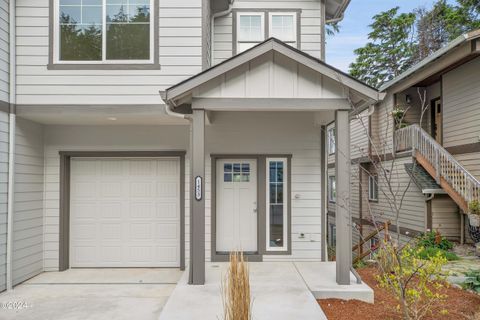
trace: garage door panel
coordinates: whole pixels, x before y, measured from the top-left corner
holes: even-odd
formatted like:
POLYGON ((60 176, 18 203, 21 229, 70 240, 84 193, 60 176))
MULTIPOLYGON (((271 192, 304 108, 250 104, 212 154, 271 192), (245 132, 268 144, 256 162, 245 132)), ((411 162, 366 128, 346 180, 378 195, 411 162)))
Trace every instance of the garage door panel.
POLYGON ((180 263, 180 191, 179 163, 178 159, 107 159, 72 159, 71 182, 70 238, 71 242, 71 267, 178 267, 180 263))

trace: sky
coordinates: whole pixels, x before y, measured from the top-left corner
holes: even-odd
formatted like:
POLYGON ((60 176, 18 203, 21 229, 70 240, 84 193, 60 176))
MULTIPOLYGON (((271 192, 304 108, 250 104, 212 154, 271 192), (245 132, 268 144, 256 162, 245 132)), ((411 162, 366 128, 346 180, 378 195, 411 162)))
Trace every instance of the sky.
MULTIPOLYGON (((368 41, 368 34, 370 30, 369 26, 372 22, 372 17, 377 13, 388 10, 398 5, 401 12, 409 12, 418 7, 424 7, 429 8, 436 1, 432 0, 352 0, 345 13, 345 17, 340 23, 340 33, 327 37, 326 52, 326 62, 344 71, 348 71, 349 64, 355 60, 355 56, 353 52, 356 48, 363 47, 368 41)), ((447 1, 454 3, 454 0, 447 1)))

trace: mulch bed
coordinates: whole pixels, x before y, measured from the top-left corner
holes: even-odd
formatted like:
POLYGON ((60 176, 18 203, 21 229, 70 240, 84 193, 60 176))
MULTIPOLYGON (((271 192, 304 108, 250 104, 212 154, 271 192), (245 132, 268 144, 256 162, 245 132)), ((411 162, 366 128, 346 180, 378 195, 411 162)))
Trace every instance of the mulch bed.
MULTIPOLYGON (((355 300, 347 301, 336 299, 327 299, 318 301, 329 320, 342 320, 346 319, 351 320, 378 320, 401 319, 393 309, 397 304, 397 302, 391 293, 384 289, 379 287, 375 277, 377 270, 373 267, 369 267, 358 270, 362 278, 374 291, 375 303, 371 304, 355 300)), ((454 287, 444 288, 444 293, 448 295, 447 302, 434 307, 440 310, 444 309, 448 310, 448 314, 444 315, 434 314, 436 315, 425 319, 433 320, 454 319, 480 319, 480 296, 454 287)))

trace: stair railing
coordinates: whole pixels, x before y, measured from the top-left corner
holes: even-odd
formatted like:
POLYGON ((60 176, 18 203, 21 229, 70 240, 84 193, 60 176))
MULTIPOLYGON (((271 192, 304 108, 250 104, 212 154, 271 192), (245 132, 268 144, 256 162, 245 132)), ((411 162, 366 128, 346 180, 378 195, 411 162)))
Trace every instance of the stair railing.
POLYGON ((407 127, 396 130, 394 138, 395 148, 396 152, 411 150, 414 156, 417 153, 427 160, 435 170, 436 176, 434 177, 439 185, 442 178, 465 200, 467 204, 474 200, 480 200, 480 181, 465 168, 443 147, 431 136, 416 123, 407 127))

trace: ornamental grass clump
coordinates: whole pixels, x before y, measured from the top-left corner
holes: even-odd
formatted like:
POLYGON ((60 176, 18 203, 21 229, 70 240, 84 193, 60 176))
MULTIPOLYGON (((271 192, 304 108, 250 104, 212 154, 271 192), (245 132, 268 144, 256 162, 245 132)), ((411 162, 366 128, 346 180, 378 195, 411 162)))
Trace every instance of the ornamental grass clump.
POLYGON ((222 284, 222 293, 224 313, 223 320, 252 320, 252 303, 249 278, 249 268, 247 262, 245 261, 243 253, 235 252, 230 253, 230 261, 227 273, 224 278, 222 284))

